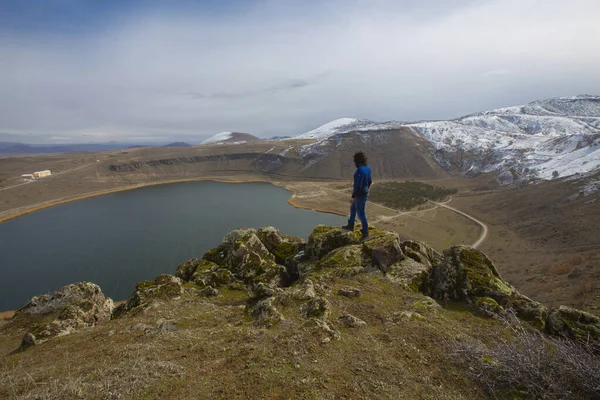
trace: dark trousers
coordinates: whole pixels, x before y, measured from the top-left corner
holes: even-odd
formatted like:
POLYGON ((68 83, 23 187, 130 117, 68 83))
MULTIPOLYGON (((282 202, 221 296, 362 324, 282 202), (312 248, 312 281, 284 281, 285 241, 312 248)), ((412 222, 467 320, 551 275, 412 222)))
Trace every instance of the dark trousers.
POLYGON ((350 208, 350 217, 348 221, 352 226, 355 222, 356 216, 358 213, 358 217, 362 224, 362 228, 361 230, 363 234, 368 234, 368 223, 365 210, 368 197, 364 196, 365 197, 356 197, 350 208))

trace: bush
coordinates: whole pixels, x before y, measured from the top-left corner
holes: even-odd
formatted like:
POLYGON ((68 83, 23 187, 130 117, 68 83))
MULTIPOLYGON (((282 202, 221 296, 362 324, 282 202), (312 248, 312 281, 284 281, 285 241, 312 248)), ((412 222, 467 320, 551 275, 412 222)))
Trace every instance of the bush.
POLYGON ((377 202, 396 209, 409 209, 426 202, 429 200, 441 200, 452 194, 454 194, 458 191, 454 189, 447 189, 419 182, 380 182, 374 184, 370 190, 369 196, 370 200, 377 202))
POLYGON ((585 399, 600 398, 600 360, 598 349, 589 345, 573 342, 565 339, 546 337, 542 333, 525 329, 514 316, 505 319, 506 324, 514 333, 513 338, 507 339, 499 334, 496 339, 497 343, 490 347, 455 340, 448 343, 450 352, 471 376, 485 386, 487 393, 495 398, 522 399, 585 399))

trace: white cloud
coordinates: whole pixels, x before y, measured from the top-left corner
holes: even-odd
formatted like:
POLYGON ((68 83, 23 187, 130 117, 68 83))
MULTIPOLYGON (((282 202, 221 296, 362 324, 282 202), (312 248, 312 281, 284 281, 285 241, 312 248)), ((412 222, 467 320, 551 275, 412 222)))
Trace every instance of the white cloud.
POLYGON ((383 0, 374 2, 330 0, 303 8, 283 2, 266 1, 243 13, 214 17, 170 14, 133 15, 96 36, 5 35, 0 44, 0 132, 72 137, 88 140, 140 140, 144 138, 184 139, 196 143, 218 131, 242 131, 264 136, 301 133, 341 116, 383 119, 449 118, 488 108, 512 105, 552 96, 600 92, 600 26, 594 17, 600 14, 600 4, 596 1, 525 0, 397 2, 383 0))

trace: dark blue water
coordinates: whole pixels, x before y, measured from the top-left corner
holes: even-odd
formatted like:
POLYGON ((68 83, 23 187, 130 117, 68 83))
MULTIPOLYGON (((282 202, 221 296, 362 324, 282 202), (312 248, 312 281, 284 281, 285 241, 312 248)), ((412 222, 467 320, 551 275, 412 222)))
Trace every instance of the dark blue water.
POLYGON ((173 273, 178 264, 192 257, 200 257, 208 250, 219 244, 226 233, 237 228, 258 228, 271 225, 286 233, 306 238, 318 223, 339 225, 345 222, 343 217, 294 208, 287 204, 290 192, 266 183, 232 184, 209 182, 191 182, 149 187, 91 198, 47 208, 0 224, 0 311, 18 308, 32 297, 54 290, 66 284, 79 281, 90 281, 99 284, 105 294, 117 300, 129 297, 137 281, 154 278, 161 273, 173 273))

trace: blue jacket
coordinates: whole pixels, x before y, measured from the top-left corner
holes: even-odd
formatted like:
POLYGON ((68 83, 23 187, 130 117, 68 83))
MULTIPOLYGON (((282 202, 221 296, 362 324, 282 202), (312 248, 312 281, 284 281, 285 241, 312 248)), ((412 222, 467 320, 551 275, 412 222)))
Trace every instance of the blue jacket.
POLYGON ((372 184, 371 171, 370 167, 366 166, 359 166, 354 175, 354 183, 352 195, 352 198, 361 197, 367 197, 369 193, 369 188, 372 184))

